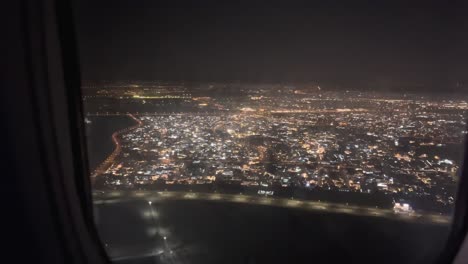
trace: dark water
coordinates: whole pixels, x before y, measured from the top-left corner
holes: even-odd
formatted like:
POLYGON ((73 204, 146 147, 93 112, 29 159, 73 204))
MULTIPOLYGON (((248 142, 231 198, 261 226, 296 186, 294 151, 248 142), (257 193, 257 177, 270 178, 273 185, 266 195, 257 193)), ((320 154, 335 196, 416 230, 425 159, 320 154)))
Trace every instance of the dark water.
POLYGON ((97 204, 98 226, 102 240, 108 244, 108 253, 119 263, 266 263, 434 263, 445 242, 450 226, 410 223, 380 218, 333 214, 323 214, 295 209, 253 205, 199 201, 169 201, 152 205, 156 218, 147 217, 150 207, 146 201, 134 201, 112 204, 97 204), (156 249, 165 247, 169 253, 159 256, 136 257, 151 254, 156 249), (163 236, 168 237, 164 245, 163 236), (158 233, 150 233, 156 229, 158 233))
POLYGON ((135 121, 127 116, 107 116, 103 117, 88 117, 87 119, 92 122, 86 124, 86 133, 87 139, 88 157, 89 161, 90 171, 93 171, 107 156, 111 154, 115 147, 111 137, 114 132, 124 128, 129 127, 135 125, 135 121))

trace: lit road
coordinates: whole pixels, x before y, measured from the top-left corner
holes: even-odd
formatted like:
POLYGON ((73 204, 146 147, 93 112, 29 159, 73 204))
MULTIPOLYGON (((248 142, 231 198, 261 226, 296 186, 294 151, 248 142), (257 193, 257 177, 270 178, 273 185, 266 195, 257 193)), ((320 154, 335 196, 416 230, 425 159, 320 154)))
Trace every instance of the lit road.
POLYGON ((96 169, 92 172, 91 177, 94 178, 99 175, 105 172, 113 163, 116 157, 120 154, 121 150, 121 144, 119 140, 119 136, 122 134, 127 133, 139 127, 143 124, 141 120, 137 119, 136 117, 131 114, 126 114, 138 123, 134 126, 122 129, 113 133, 112 135, 112 139, 115 146, 114 150, 96 169))
POLYGON ((162 202, 166 200, 195 200, 221 202, 243 203, 255 205, 275 206, 327 213, 335 213, 362 216, 380 217, 411 222, 421 222, 437 224, 449 224, 451 220, 450 216, 428 212, 396 213, 391 209, 384 209, 378 208, 325 202, 321 201, 311 201, 260 196, 255 196, 240 194, 236 195, 217 193, 174 192, 154 191, 109 191, 105 192, 95 191, 93 194, 95 204, 117 203, 130 200, 145 200, 155 202, 162 202))

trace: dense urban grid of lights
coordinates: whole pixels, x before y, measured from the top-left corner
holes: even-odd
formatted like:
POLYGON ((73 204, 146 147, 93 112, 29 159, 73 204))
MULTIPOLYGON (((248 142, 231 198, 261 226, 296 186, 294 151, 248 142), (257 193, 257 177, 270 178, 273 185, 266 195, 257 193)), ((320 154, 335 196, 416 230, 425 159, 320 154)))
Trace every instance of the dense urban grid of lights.
MULTIPOLYGON (((453 205, 457 178, 461 161, 461 154, 453 150, 460 150, 466 133, 465 121, 468 104, 463 100, 438 100, 412 96, 395 99, 385 95, 364 96, 355 92, 325 92, 320 89, 305 91, 286 86, 258 87, 244 87, 242 97, 191 96, 182 86, 156 86, 145 89, 125 88, 105 90, 106 96, 139 104, 181 104, 185 110, 161 110, 138 112, 131 115, 139 124, 113 135, 116 149, 95 171, 94 176, 105 177, 105 186, 112 188, 149 188, 153 185, 164 186, 175 185, 184 186, 189 190, 191 186, 224 184, 243 187, 261 195, 275 195, 275 190, 286 188, 310 191, 314 190, 350 193, 381 193, 393 198, 397 210, 408 210, 408 204, 400 204, 397 200, 403 199, 410 202, 415 199, 431 200, 438 208, 453 205)), ((88 95, 85 99, 90 100, 96 95, 88 95)), ((103 113, 89 112, 90 116, 103 113)))

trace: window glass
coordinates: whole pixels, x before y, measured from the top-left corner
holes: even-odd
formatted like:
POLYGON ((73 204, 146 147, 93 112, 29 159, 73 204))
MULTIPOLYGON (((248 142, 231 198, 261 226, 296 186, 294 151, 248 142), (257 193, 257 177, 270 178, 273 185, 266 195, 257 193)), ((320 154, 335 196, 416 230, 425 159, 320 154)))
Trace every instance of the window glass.
POLYGON ((342 261, 365 263, 433 263, 443 249, 450 227, 463 160, 468 104, 467 54, 466 19, 459 8, 443 3, 412 8, 402 1, 352 6, 305 2, 297 3, 200 1, 86 1, 74 3, 81 68, 83 104, 97 227, 110 258, 117 263, 306 263, 313 259, 333 264, 342 261))

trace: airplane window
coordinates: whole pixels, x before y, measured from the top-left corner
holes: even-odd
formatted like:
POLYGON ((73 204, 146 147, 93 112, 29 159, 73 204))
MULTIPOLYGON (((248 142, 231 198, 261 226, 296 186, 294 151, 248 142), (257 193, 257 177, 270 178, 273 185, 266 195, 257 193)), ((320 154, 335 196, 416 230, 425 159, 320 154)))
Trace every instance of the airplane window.
POLYGON ((283 2, 267 1, 95 1, 81 0, 74 3, 82 79, 82 93, 96 222, 100 236, 110 258, 116 263, 312 263, 343 263, 434 263, 444 247, 450 228, 462 166, 468 109, 467 38, 461 27, 467 24, 461 10, 445 2, 412 7, 405 1, 336 5, 322 1, 283 2))

